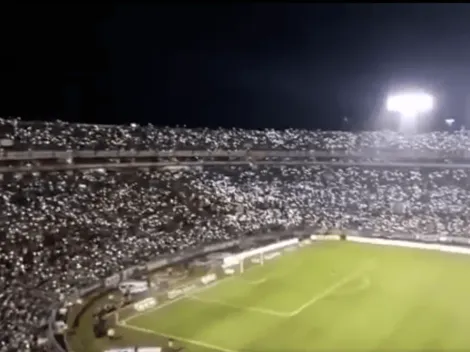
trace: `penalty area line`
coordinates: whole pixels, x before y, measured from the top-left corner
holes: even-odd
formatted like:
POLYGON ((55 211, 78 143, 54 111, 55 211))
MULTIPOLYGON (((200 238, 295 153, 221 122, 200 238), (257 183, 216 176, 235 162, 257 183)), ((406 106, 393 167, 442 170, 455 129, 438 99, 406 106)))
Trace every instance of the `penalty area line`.
POLYGON ((238 351, 207 343, 203 341, 192 339, 182 337, 170 334, 164 333, 159 332, 144 328, 132 325, 126 324, 127 325, 122 324, 118 324, 120 327, 137 331, 149 334, 160 336, 177 341, 179 341, 197 346, 207 348, 215 351, 222 352, 238 352, 238 351))
MULTIPOLYGON (((167 300, 163 303, 139 313, 132 315, 121 322, 126 323, 139 317, 147 315, 151 313, 172 305, 184 300, 186 300, 190 297, 186 294, 185 294, 176 298, 167 300)), ((232 280, 240 279, 243 275, 243 273, 240 275, 229 275, 222 278, 221 279, 195 290, 195 291, 191 292, 193 295, 198 294, 215 287, 223 284, 232 280)), ((257 266, 245 269, 245 272, 250 271, 257 266)), ((183 286, 183 285, 171 289, 173 290, 183 286)))
POLYGON ((326 298, 348 283, 364 273, 368 269, 363 267, 363 268, 359 269, 344 277, 318 294, 295 310, 291 312, 288 316, 292 317, 298 315, 307 308, 322 300, 326 298))
POLYGON ((290 316, 290 313, 286 313, 280 312, 273 310, 256 307, 244 306, 237 305, 222 301, 202 298, 197 296, 192 295, 187 298, 196 302, 208 304, 223 306, 243 311, 260 313, 262 314, 285 318, 290 316))
MULTIPOLYGON (((120 321, 120 324, 123 326, 130 321, 145 315, 147 315, 158 310, 165 308, 165 307, 173 305, 188 298, 188 296, 184 295, 181 296, 171 300, 166 301, 163 303, 147 310, 140 312, 120 321)), ((206 286, 203 288, 208 288, 211 286, 206 286)))
POLYGON ((259 285, 267 281, 267 278, 262 278, 258 280, 248 280, 244 279, 241 277, 239 277, 239 281, 240 281, 246 284, 253 285, 259 285))

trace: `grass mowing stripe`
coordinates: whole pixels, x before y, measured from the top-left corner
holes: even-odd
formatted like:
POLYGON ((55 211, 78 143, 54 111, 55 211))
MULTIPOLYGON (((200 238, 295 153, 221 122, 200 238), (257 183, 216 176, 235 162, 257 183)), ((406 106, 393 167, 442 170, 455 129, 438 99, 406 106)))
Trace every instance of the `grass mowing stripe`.
POLYGON ((163 337, 191 344, 197 346, 207 348, 215 351, 224 352, 237 352, 237 351, 219 346, 208 343, 201 341, 182 337, 170 334, 164 333, 159 332, 148 329, 143 328, 132 325, 122 324, 117 324, 124 328, 138 331, 163 337))

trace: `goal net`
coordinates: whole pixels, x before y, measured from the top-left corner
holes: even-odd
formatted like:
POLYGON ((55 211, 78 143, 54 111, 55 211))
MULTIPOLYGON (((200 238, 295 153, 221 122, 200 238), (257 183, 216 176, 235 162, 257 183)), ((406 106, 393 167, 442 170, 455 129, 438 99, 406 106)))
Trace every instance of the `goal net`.
POLYGON ((224 258, 222 267, 225 275, 239 275, 243 274, 247 271, 257 271, 257 267, 263 266, 265 263, 277 258, 284 254, 286 252, 292 251, 298 248, 298 240, 294 239, 281 242, 258 248, 224 258))

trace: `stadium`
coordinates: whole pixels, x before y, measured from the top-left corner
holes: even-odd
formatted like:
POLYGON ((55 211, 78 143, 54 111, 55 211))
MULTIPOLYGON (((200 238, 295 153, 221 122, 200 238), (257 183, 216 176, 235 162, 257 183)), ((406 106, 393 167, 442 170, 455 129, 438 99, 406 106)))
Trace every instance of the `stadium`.
MULTIPOLYGON (((465 279, 470 264, 468 154, 470 135, 467 131, 412 134, 386 131, 372 132, 330 132, 299 130, 220 130, 159 128, 149 125, 110 126, 0 119, 1 194, 0 299, 0 351, 123 352, 193 351, 204 352, 363 350, 466 350, 470 344, 467 329, 470 313, 465 304, 470 288, 465 279)), ((428 102, 411 111, 408 105, 405 116, 414 116, 432 105, 428 102)), ((396 98, 389 110, 397 110, 396 98)))

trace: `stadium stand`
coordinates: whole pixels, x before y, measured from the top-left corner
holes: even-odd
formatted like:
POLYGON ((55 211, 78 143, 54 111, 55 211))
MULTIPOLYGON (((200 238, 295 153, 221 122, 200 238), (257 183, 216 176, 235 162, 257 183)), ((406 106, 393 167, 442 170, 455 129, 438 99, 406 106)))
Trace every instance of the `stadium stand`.
MULTIPOLYGON (((20 351, 41 352, 50 304, 63 301, 76 290, 128 267, 146 262, 158 256, 208 244, 271 232, 308 228, 324 231, 332 228, 385 233, 435 234, 468 236, 470 229, 470 188, 468 171, 464 169, 431 169, 355 166, 231 166, 195 168, 114 171, 102 169, 93 170, 19 173, 4 173, 0 179, 0 352, 20 351)), ((469 148, 470 138, 467 132, 426 134, 407 137, 387 132, 354 133, 295 131, 194 130, 131 126, 74 125, 67 123, 22 122, 11 120, 0 120, 0 139, 13 139, 15 149, 129 149, 188 149, 192 148, 233 149, 254 148, 303 150, 356 149, 378 147, 393 150, 455 150, 469 148)))
POLYGON ((59 121, 55 122, 24 122, 20 119, 0 119, 0 140, 15 140, 12 150, 55 150, 62 149, 79 150, 88 149, 103 150, 124 149, 147 150, 151 149, 166 150, 189 150, 193 149, 226 150, 264 149, 273 150, 352 150, 377 149, 403 151, 467 152, 470 147, 470 132, 465 130, 453 132, 436 132, 414 135, 409 135, 388 131, 362 132, 331 132, 289 129, 281 131, 274 130, 210 129, 162 128, 150 125, 142 126, 135 124, 117 126, 73 124, 59 121))

